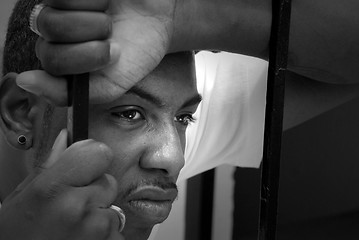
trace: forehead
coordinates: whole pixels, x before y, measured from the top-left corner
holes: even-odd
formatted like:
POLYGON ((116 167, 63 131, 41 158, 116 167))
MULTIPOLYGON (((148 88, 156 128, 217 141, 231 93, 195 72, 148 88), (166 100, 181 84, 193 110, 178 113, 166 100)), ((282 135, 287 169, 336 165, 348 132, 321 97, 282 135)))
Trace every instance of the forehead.
MULTIPOLYGON (((196 79, 194 57, 191 53, 180 53, 178 54, 173 54, 165 56, 165 57, 155 70, 153 71, 146 77, 135 85, 132 89, 140 89, 152 95, 157 96, 161 99, 166 100, 170 99, 173 100, 170 104, 176 103, 180 105, 182 101, 186 101, 186 98, 198 95, 196 83, 196 79)), ((67 113, 66 109, 60 108, 62 109, 56 108, 57 116, 55 119, 57 119, 61 126, 65 126, 67 113)), ((124 96, 120 96, 115 102, 121 100, 124 96)), ((90 108, 96 107, 101 107, 96 104, 90 108)), ((113 104, 111 103, 101 104, 102 105, 113 104)), ((131 88, 129 92, 131 92, 131 88)))
POLYGON ((138 89, 139 88, 151 92, 164 98, 169 97, 173 97, 177 95, 180 95, 184 97, 188 94, 193 95, 197 93, 195 69, 194 58, 192 54, 186 53, 175 54, 167 55, 162 61, 157 68, 141 81, 136 84, 134 88, 138 89))
MULTIPOLYGON (((135 85, 133 88, 137 89, 141 89, 163 98, 177 98, 175 99, 186 98, 182 95, 198 95, 196 81, 195 65, 194 60, 194 55, 188 51, 184 53, 178 53, 166 55, 159 65, 147 76, 135 85), (182 97, 175 97, 176 94, 182 97)), ((56 108, 56 112, 60 112, 58 115, 60 122, 65 122, 64 119, 66 119, 67 113, 66 109, 60 108, 62 109, 56 108)), ((120 95, 116 101, 122 98, 120 95)), ((106 105, 112 103, 107 103, 106 105)))

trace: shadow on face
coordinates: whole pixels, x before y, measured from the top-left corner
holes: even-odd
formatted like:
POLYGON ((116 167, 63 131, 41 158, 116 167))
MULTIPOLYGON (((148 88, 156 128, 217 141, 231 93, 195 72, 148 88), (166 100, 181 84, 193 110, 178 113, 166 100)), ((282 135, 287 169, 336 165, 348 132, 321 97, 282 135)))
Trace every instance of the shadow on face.
MULTIPOLYGON (((89 128, 89 134, 91 138, 104 143, 111 148, 114 154, 113 164, 108 172, 115 177, 118 183, 118 197, 116 202, 126 213, 127 221, 124 233, 131 239, 130 235, 134 234, 147 237, 154 225, 163 221, 167 218, 173 202, 177 195, 176 180, 184 163, 185 133, 187 125, 193 121, 193 115, 201 99, 196 89, 194 62, 192 53, 180 53, 166 56, 159 66, 148 76, 123 95, 118 97, 115 101, 103 104, 90 105, 89 128)), ((66 109, 56 108, 52 115, 50 131, 47 142, 52 142, 65 122, 66 109)))

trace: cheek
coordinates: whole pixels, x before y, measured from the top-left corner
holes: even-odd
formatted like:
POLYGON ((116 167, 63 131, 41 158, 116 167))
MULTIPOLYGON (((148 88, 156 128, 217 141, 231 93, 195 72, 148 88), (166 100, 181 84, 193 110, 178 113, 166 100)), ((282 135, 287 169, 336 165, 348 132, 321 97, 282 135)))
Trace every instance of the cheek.
POLYGON ((177 130, 177 131, 179 138, 181 144, 182 152, 185 153, 186 139, 186 134, 187 130, 184 130, 181 129, 177 130))
POLYGON ((55 140, 61 130, 67 127, 67 108, 55 108, 55 110, 52 117, 52 122, 50 130, 50 135, 52 135, 53 139, 52 143, 55 140))
POLYGON ((35 161, 32 165, 35 166, 39 166, 46 160, 56 138, 61 130, 61 129, 66 128, 67 116, 67 110, 62 108, 54 108, 50 107, 46 104, 44 104, 44 110, 39 116, 35 123, 34 128, 33 152, 35 161))
POLYGON ((186 143, 186 138, 184 133, 183 136, 180 136, 181 146, 183 154, 185 153, 186 143))
POLYGON ((89 136, 90 138, 105 144, 112 150, 114 157, 113 163, 109 170, 109 173, 115 176, 117 180, 123 180, 130 172, 137 171, 133 169, 138 168, 139 164, 139 160, 143 151, 145 145, 143 139, 145 137, 135 132, 131 132, 125 131, 111 123, 106 122, 105 120, 90 118, 89 125, 89 136))

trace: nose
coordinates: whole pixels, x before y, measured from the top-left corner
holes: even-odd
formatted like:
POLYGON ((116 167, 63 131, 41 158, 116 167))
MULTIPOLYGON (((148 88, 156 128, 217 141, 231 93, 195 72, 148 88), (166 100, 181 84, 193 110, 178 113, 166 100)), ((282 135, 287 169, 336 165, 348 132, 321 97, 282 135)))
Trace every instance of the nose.
POLYGON ((184 152, 183 148, 185 143, 183 142, 185 138, 181 138, 178 133, 174 126, 168 126, 158 130, 154 130, 149 132, 147 140, 148 145, 145 153, 141 156, 140 163, 141 168, 149 170, 159 170, 165 173, 166 177, 174 177, 176 180, 180 171, 183 167, 185 162, 184 159, 184 152))

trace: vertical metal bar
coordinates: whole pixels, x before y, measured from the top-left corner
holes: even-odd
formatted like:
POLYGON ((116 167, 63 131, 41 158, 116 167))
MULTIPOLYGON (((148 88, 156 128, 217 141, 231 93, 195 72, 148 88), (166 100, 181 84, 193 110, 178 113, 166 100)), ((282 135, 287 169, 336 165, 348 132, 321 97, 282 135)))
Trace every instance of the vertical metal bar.
POLYGON ((69 133, 68 146, 75 142, 87 139, 88 137, 88 115, 89 93, 89 73, 82 74, 70 76, 71 79, 68 80, 69 104, 68 115, 68 119, 67 126, 69 133))
POLYGON ((188 180, 187 189, 186 207, 185 236, 185 240, 212 240, 212 230, 213 208, 214 180, 215 182, 215 169, 212 169, 188 180))
POLYGON ((278 197, 280 166, 282 131, 284 99, 285 76, 287 65, 289 36, 291 5, 291 0, 273 0, 272 3, 272 29, 270 42, 269 63, 267 90, 267 101, 264 140, 263 160, 261 182, 261 193, 260 218, 258 240, 274 240, 276 236, 278 197))
POLYGON ((200 240, 211 240, 212 238, 212 230, 213 208, 214 188, 215 174, 215 170, 213 169, 202 174, 202 181, 201 198, 202 202, 201 209, 201 222, 200 229, 201 233, 200 236, 200 240))

